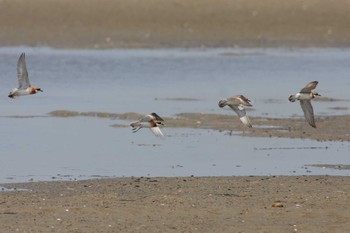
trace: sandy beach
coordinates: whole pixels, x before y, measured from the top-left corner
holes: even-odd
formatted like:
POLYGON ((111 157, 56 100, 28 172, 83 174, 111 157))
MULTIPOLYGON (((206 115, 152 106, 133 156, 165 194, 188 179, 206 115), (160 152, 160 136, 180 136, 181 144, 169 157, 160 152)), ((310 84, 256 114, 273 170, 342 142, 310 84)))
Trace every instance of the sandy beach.
POLYGON ((350 33, 349 24, 350 6, 347 0, 324 1, 314 0, 283 1, 275 0, 254 1, 238 0, 234 1, 226 0, 211 1, 207 0, 198 1, 194 0, 155 0, 149 1, 127 0, 77 0, 73 1, 67 0, 48 1, 44 0, 0 1, 0 46, 45 46, 61 48, 138 48, 181 47, 325 47, 341 47, 350 45, 350 33))
POLYGON ((74 182, 44 182, 10 185, 6 185, 7 188, 23 188, 31 191, 19 191, 1 192, 0 213, 1 218, 2 232, 244 232, 248 233, 265 232, 347 232, 350 226, 349 217, 350 213, 348 177, 306 176, 292 176, 290 177, 219 177, 137 178, 127 178, 100 180, 93 180, 74 182))

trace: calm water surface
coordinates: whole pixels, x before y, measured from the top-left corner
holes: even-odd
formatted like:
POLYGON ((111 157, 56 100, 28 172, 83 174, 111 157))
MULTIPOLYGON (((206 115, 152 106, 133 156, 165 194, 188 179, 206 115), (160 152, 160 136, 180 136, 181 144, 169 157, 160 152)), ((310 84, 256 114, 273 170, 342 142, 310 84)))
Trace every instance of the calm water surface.
MULTIPOLYGON (((161 140, 153 136, 146 128, 133 135, 130 128, 114 128, 109 126, 116 123, 125 124, 129 123, 112 119, 47 117, 48 112, 60 109, 79 111, 98 111, 118 113, 130 112, 147 113, 154 111, 163 116, 171 116, 183 112, 194 112, 232 114, 217 107, 218 99, 241 93, 253 100, 254 108, 249 114, 255 116, 282 117, 303 117, 299 104, 288 103, 288 95, 298 91, 310 81, 319 80, 317 90, 322 96, 348 100, 350 84, 349 71, 350 54, 348 49, 312 49, 298 50, 276 49, 222 49, 120 50, 58 50, 47 48, 23 48, 0 48, 0 68, 2 72, 0 125, 2 138, 0 145, 0 183, 65 179, 86 179, 104 176, 110 177, 131 176, 181 176, 194 175, 198 176, 227 175, 295 175, 314 174, 348 175, 349 171, 309 167, 305 164, 350 164, 350 146, 348 142, 320 142, 308 140, 257 138, 230 136, 225 132, 208 130, 163 128, 166 139, 161 140), (45 91, 33 96, 22 97, 14 100, 7 98, 8 91, 17 86, 16 73, 16 64, 20 52, 26 52, 27 65, 31 82, 45 91), (196 101, 176 101, 175 98, 188 98, 196 101)), ((350 114, 348 101, 313 102, 316 115, 320 116, 350 114), (333 110, 339 106, 344 110, 333 110)))

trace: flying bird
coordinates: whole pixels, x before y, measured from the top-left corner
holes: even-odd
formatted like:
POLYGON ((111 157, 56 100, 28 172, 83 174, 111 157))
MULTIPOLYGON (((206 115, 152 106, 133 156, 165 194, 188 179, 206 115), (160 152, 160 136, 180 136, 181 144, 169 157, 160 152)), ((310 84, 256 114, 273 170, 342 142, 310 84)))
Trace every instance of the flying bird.
POLYGON ((252 127, 252 125, 247 115, 246 116, 245 106, 249 106, 250 107, 252 106, 251 101, 242 95, 236 95, 238 96, 233 96, 226 99, 224 99, 220 100, 218 104, 220 108, 222 108, 227 105, 228 106, 233 110, 236 112, 243 124, 250 128, 252 127))
POLYGON ((293 95, 290 95, 289 100, 290 102, 294 102, 297 100, 299 100, 302 109, 307 122, 313 127, 316 128, 316 127, 313 108, 311 104, 311 99, 313 99, 317 96, 321 96, 316 92, 312 92, 312 90, 316 88, 318 81, 314 81, 309 83, 297 93, 293 95))
POLYGON ((17 76, 19 85, 18 88, 14 88, 9 94, 8 97, 13 98, 17 97, 18 96, 28 95, 35 94, 38 92, 42 92, 41 88, 35 87, 37 86, 32 86, 29 81, 28 74, 26 66, 25 57, 25 53, 22 53, 19 58, 18 60, 17 67, 17 76))
POLYGON ((149 128, 152 132, 152 133, 158 137, 162 137, 164 136, 159 127, 157 126, 162 125, 164 125, 164 120, 157 114, 153 112, 153 113, 146 115, 137 121, 135 122, 133 122, 129 125, 132 127, 133 133, 135 133, 142 128, 149 128))

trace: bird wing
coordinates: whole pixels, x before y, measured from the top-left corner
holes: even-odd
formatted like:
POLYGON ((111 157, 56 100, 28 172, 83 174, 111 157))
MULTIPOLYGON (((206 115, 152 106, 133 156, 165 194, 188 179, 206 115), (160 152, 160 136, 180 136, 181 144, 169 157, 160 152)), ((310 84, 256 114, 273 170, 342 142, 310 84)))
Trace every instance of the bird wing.
POLYGON ((235 111, 240 118, 246 116, 246 112, 243 106, 241 105, 236 106, 238 105, 228 105, 231 109, 235 111))
POLYGON ((229 105, 231 109, 232 109, 236 112, 240 119, 243 124, 250 128, 252 127, 252 125, 247 115, 246 116, 246 112, 243 106, 243 105, 239 104, 241 105, 235 106, 237 105, 229 105))
POLYGON ((252 106, 249 99, 242 95, 237 95, 239 96, 236 96, 237 101, 241 104, 247 106, 252 106))
POLYGON ((314 117, 313 107, 312 106, 310 101, 308 100, 300 100, 300 104, 302 109, 304 113, 304 115, 307 121, 312 127, 316 128, 314 117))
POLYGON ((309 83, 305 86, 305 87, 301 89, 300 93, 310 93, 311 91, 311 90, 315 89, 318 83, 318 81, 314 81, 309 83))
POLYGON ((248 117, 249 116, 243 116, 245 117, 240 117, 241 122, 245 125, 250 128, 252 128, 252 125, 248 117))
POLYGON ((25 57, 25 53, 22 53, 19 58, 17 66, 17 74, 19 85, 19 89, 24 89, 30 86, 30 83, 28 78, 28 74, 26 66, 25 57))
POLYGON ((145 116, 140 119, 139 118, 139 122, 148 122, 152 120, 153 120, 154 117, 150 115, 147 115, 145 116))
POLYGON ((164 136, 159 127, 151 127, 150 129, 154 135, 156 135, 158 137, 163 137, 164 136))
POLYGON ((227 105, 237 105, 241 104, 241 100, 238 99, 239 96, 234 96, 227 98, 227 105))
POLYGON ((150 114, 149 115, 153 116, 156 120, 160 121, 164 121, 159 115, 154 112, 150 114))

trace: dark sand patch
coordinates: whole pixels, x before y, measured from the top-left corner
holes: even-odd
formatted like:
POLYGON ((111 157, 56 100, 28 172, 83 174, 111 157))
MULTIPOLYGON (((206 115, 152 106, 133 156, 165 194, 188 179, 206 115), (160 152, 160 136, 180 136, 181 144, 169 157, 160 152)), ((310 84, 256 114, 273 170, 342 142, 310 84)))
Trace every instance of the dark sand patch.
POLYGON ((285 1, 275 0, 233 0, 155 0, 149 1, 127 0, 57 0, 53 1, 41 0, 15 0, 11 1, 3 0, 0 4, 0 46, 44 46, 64 48, 91 48, 95 49, 118 48, 195 47, 344 47, 348 47, 350 43, 350 6, 348 0, 336 0, 330 1, 308 0, 285 1))
POLYGON ((161 232, 243 232, 247 233, 266 232, 326 232, 339 233, 347 232, 350 227, 349 219, 350 213, 350 194, 349 177, 307 176, 290 176, 288 177, 222 177, 134 178, 104 179, 69 182, 43 182, 19 184, 7 184, 2 186, 9 188, 24 188, 33 191, 23 192, 0 192, 1 199, 0 206, 0 221, 3 232, 161 232), (277 208, 271 206, 275 203, 282 203, 283 207, 277 208))
MULTIPOLYGON (((166 122, 166 127, 173 127, 211 129, 223 131, 238 131, 242 136, 261 137, 276 137, 299 138, 305 138, 324 141, 330 140, 335 141, 350 141, 350 115, 320 117, 316 117, 316 122, 317 128, 315 129, 308 125, 304 118, 290 118, 284 119, 278 118, 256 117, 250 117, 253 124, 253 128, 245 128, 237 116, 233 115, 210 114, 192 113, 180 113, 173 117, 162 117, 166 122)), ((125 113, 121 114, 111 113, 87 112, 77 112, 71 111, 59 110, 48 113, 49 115, 57 117, 81 116, 111 118, 115 118, 132 121, 140 118, 144 115, 135 113, 125 113)), ((120 127, 120 124, 118 123, 115 127, 120 127)))

